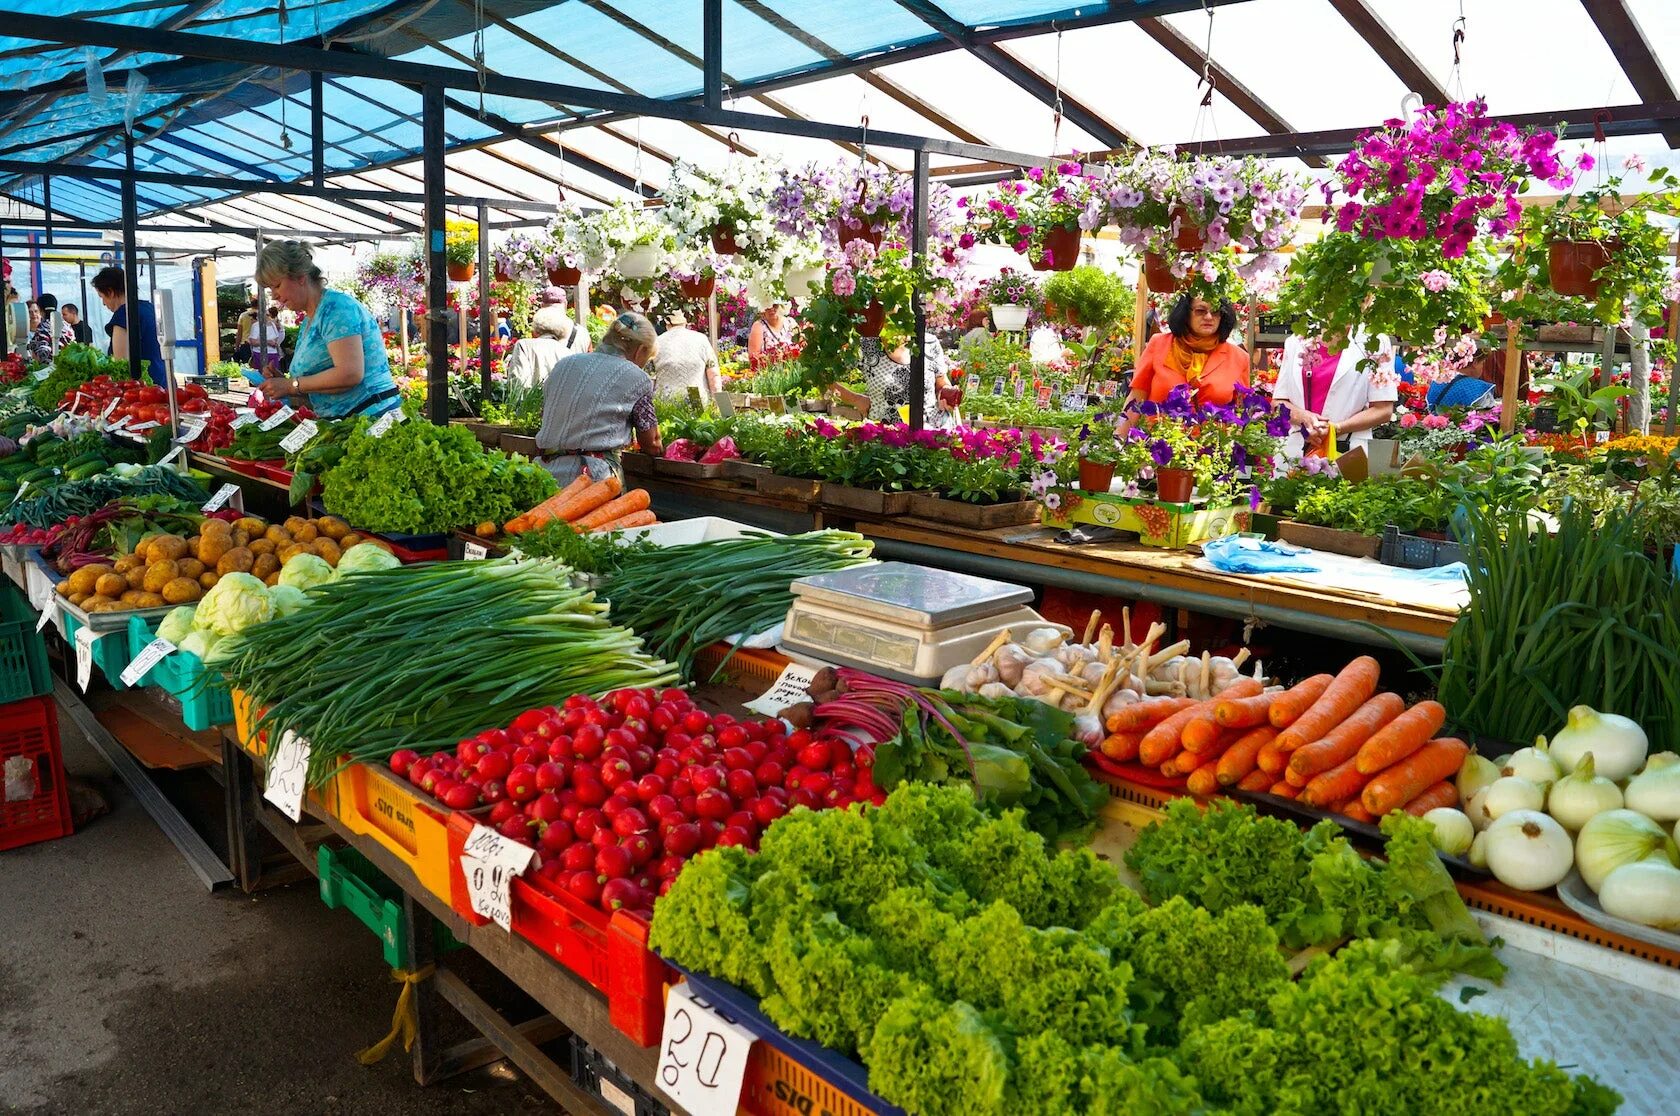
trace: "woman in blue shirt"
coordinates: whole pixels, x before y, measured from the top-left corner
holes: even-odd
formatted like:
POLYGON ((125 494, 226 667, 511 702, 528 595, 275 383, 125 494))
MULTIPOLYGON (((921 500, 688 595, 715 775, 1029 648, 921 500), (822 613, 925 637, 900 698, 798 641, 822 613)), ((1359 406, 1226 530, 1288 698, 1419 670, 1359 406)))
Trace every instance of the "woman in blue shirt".
POLYGON ((323 273, 314 265, 310 249, 302 242, 290 240, 267 244, 257 258, 256 278, 280 305, 307 317, 296 341, 288 375, 267 377, 260 387, 265 398, 301 397, 318 416, 335 419, 363 415, 374 417, 400 408, 400 393, 393 380, 380 326, 369 310, 345 292, 326 290, 323 273))
POLYGON ((135 325, 130 325, 125 273, 122 268, 113 266, 102 269, 93 277, 91 284, 111 316, 109 322, 111 343, 108 352, 116 359, 127 359, 131 343, 138 347, 140 359, 146 363, 145 373, 156 385, 167 385, 167 371, 160 344, 156 317, 152 302, 136 299, 135 325))

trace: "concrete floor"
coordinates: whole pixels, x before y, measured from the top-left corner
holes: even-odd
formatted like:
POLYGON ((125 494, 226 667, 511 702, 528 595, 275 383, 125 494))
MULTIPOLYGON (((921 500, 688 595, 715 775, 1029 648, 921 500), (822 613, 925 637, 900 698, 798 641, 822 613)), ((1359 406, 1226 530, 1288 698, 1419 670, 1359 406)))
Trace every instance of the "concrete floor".
POLYGON ((114 809, 72 837, 0 853, 0 1113, 485 1113, 556 1112, 556 1107, 505 1062, 423 1090, 412 1079, 410 1061, 398 1051, 376 1066, 361 1067, 353 1055, 388 1032, 397 992, 372 935, 345 911, 328 911, 310 881, 248 897, 233 889, 209 894, 159 829, 67 718, 60 725, 68 770, 104 791, 114 809))

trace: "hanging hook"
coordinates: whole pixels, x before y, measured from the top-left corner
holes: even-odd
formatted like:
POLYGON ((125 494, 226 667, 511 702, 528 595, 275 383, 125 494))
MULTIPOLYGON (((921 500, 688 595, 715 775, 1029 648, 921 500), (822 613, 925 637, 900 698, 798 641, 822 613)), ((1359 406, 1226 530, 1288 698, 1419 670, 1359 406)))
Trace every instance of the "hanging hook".
POLYGON ((1421 109, 1423 105, 1423 97, 1418 92, 1408 91, 1400 100, 1400 116, 1403 120, 1421 109))
POLYGON ((867 113, 863 113, 860 120, 861 128, 861 133, 859 149, 860 167, 867 163, 868 155, 867 147, 868 139, 869 117, 867 113))

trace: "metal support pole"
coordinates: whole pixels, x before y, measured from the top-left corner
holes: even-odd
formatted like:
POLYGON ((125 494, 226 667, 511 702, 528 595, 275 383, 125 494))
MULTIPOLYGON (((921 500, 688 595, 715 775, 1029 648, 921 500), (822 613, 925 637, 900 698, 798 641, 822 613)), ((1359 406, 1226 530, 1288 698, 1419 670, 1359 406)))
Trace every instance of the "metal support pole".
MULTIPOLYGON (((256 288, 257 303, 258 351, 253 351, 251 364, 259 371, 264 371, 261 364, 262 356, 266 349, 269 325, 266 290, 260 279, 254 272, 253 281, 256 288)), ((265 247, 265 236, 259 228, 254 237, 255 259, 259 259, 265 247)), ((245 343, 245 338, 236 339, 236 344, 245 343)))
POLYGON ((53 246, 54 236, 54 226, 51 199, 51 175, 42 174, 42 206, 45 236, 45 242, 48 247, 53 246))
MULTIPOLYGON (((79 286, 81 298, 79 305, 83 321, 87 322, 89 311, 89 302, 86 269, 85 262, 78 261, 79 281, 79 286)), ((1 344, 4 339, 0 339, 1 344)))
POLYGON ((324 152, 326 143, 323 130, 324 112, 322 97, 324 84, 323 75, 320 71, 315 71, 310 74, 311 94, 312 180, 317 189, 324 187, 324 152))
POLYGON ((138 308, 139 292, 139 271, 136 241, 136 226, 138 221, 136 184, 133 175, 135 169, 133 133, 124 133, 125 166, 127 173, 121 182, 121 201, 123 249, 123 264, 125 275, 125 308, 126 338, 130 378, 136 382, 142 379, 139 333, 141 322, 138 308))
MULTIPOLYGON (((1680 370, 1673 366, 1675 362, 1671 361, 1668 371, 1669 381, 1669 393, 1664 424, 1664 434, 1671 437, 1676 433, 1677 423, 1680 419, 1680 370)), ((1670 306, 1666 339, 1672 344, 1680 344, 1680 299, 1676 299, 1670 306)), ((1676 263, 1680 266, 1680 240, 1677 240, 1675 249, 1676 263)))
POLYGON ((722 14, 723 0, 704 0, 703 11, 703 104, 710 109, 719 111, 722 107, 722 61, 723 45, 722 14))
MULTIPOLYGON (((928 376, 925 347, 926 323, 926 309, 922 291, 918 285, 913 289, 912 304, 915 325, 910 347, 909 424, 912 430, 923 430, 926 421, 925 404, 928 376)), ((927 232, 929 189, 929 161, 926 151, 917 151, 914 160, 911 247, 913 266, 919 269, 924 265, 927 249, 927 232)))
POLYGON ((477 209, 480 338, 479 347, 481 390, 481 399, 489 400, 491 391, 491 356, 492 318, 490 302, 490 288, 491 280, 487 206, 481 202, 477 209))
POLYGON ((445 154, 446 146, 444 89, 439 83, 422 86, 424 224, 426 229, 427 291, 426 337, 429 360, 428 366, 427 417, 436 425, 446 425, 448 420, 448 363, 447 318, 449 311, 447 264, 445 252, 446 223, 445 204, 445 154))
MULTIPOLYGON (((0 289, 0 308, 5 316, 4 326, 0 328, 0 360, 10 356, 10 333, 14 314, 13 305, 5 300, 4 291, 0 289)), ((4 238, 3 223, 0 223, 0 241, 4 238)), ((0 283, 1 288, 6 284, 0 283)), ((23 344, 27 344, 26 337, 23 344)))

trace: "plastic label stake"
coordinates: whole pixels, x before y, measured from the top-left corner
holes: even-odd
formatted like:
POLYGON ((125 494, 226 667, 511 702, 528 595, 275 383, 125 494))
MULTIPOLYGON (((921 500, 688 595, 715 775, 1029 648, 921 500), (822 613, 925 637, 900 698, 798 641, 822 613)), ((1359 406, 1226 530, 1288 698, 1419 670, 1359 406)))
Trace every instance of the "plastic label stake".
POLYGON ((405 421, 406 416, 400 407, 384 414, 369 427, 368 434, 374 438, 382 438, 396 423, 405 421))
POLYGON ((657 1073, 657 1086, 693 1116, 731 1116, 737 1111, 748 1057, 756 1036, 699 996, 688 983, 675 985, 668 991, 657 1073))
POLYGON ((147 673, 167 656, 177 650, 177 646, 162 637, 151 640, 122 672, 120 677, 123 684, 130 687, 136 686, 147 673))
POLYGON ((295 454, 311 441, 319 432, 318 425, 312 420, 304 420, 280 442, 280 449, 289 454, 295 454))
POLYGON ((226 505, 229 499, 240 490, 235 483, 228 482, 223 484, 213 496, 203 505, 201 510, 206 513, 215 511, 226 505))
POLYGON ((93 660, 93 644, 102 636, 88 627, 77 628, 74 639, 75 647, 78 687, 83 693, 87 692, 91 679, 91 672, 93 660))
POLYGON ((181 429, 176 438, 176 442, 183 445, 189 444, 201 436, 207 427, 209 419, 207 415, 196 413, 189 413, 180 415, 181 429))
POLYGON ((37 633, 41 632, 52 619, 55 611, 53 603, 50 599, 39 603, 40 612, 35 629, 37 633))
POLYGON ((185 448, 185 443, 178 443, 157 463, 160 465, 168 464, 172 462, 182 454, 185 448))
POLYGON ((484 560, 488 558, 488 549, 482 544, 475 542, 466 542, 463 546, 463 560, 484 560))
POLYGON ((247 411, 237 414, 230 424, 230 429, 238 429, 242 427, 258 421, 257 417, 254 412, 247 411))
POLYGON ((288 405, 283 405, 260 424, 259 429, 265 431, 272 430, 291 418, 295 413, 294 409, 288 405))
POLYGON ((272 749, 268 758, 264 798, 273 804, 295 823, 300 821, 302 803, 307 784, 307 773, 310 751, 310 744, 301 737, 288 730, 283 732, 277 745, 272 749))
POLYGON ((819 668, 790 662, 768 690, 758 698, 745 704, 746 708, 767 717, 778 716, 782 710, 810 699, 808 689, 819 668))

